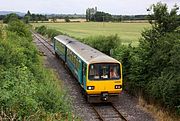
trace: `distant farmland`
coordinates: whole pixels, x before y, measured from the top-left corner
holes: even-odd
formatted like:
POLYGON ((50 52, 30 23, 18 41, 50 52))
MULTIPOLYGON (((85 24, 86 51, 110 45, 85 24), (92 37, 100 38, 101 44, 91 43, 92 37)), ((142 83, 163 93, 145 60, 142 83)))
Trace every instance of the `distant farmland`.
POLYGON ((50 28, 58 30, 71 36, 78 38, 85 38, 90 36, 103 35, 107 36, 108 35, 112 35, 117 34, 121 39, 124 45, 125 44, 132 43, 133 46, 137 46, 138 44, 138 39, 140 38, 141 34, 142 31, 146 28, 150 27, 151 26, 147 23, 110 23, 92 22, 84 22, 80 23, 34 23, 32 24, 36 27, 37 26, 44 25, 50 28))

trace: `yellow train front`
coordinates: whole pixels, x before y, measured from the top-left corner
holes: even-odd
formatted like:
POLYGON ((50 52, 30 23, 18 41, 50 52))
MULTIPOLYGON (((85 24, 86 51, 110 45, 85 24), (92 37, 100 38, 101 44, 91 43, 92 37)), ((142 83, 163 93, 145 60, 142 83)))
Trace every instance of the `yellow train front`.
POLYGON ((122 90, 122 66, 120 62, 109 56, 87 45, 80 42, 79 41, 69 37, 61 35, 54 37, 54 49, 56 56, 57 56, 63 60, 66 65, 70 70, 82 88, 83 91, 86 96, 88 101, 92 103, 103 102, 110 102, 118 100, 118 96, 122 90))
MULTIPOLYGON (((103 102, 113 102, 117 100, 119 95, 122 90, 122 67, 120 63, 116 61, 107 62, 107 60, 105 61, 106 60, 102 61, 101 62, 88 64, 86 83, 86 92, 87 100, 92 103, 103 102)), ((100 59, 96 60, 96 62, 100 59)))

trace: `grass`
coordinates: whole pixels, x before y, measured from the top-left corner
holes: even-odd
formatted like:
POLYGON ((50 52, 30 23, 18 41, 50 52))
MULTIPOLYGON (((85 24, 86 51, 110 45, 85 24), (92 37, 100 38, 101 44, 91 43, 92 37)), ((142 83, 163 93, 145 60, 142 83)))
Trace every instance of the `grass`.
POLYGON ((180 117, 180 116, 174 115, 170 113, 172 112, 169 112, 164 109, 160 106, 157 106, 159 105, 153 103, 149 104, 141 97, 143 96, 139 96, 138 102, 140 106, 141 106, 144 111, 149 112, 154 118, 155 116, 155 120, 158 121, 179 121, 180 117))
POLYGON ((112 35, 117 34, 121 39, 123 44, 127 44, 132 43, 133 46, 137 46, 138 44, 138 40, 141 36, 141 32, 146 28, 150 27, 151 26, 147 23, 117 23, 103 22, 105 23, 99 22, 84 22, 82 23, 33 23, 33 26, 37 26, 44 25, 52 29, 55 29, 76 38, 85 38, 90 36, 103 35, 112 35))

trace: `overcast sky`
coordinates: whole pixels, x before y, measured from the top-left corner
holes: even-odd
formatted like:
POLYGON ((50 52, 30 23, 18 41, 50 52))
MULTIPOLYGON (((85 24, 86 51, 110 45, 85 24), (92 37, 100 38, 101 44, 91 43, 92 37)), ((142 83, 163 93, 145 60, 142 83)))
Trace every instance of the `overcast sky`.
MULTIPOLYGON (((113 14, 129 15, 142 14, 147 14, 146 8, 147 8, 154 3, 156 3, 160 0, 0 0, 0 11, 13 11, 24 12, 26 13, 29 9, 31 13, 45 13, 49 14, 53 13, 58 14, 75 14, 73 13, 81 14, 85 14, 85 10, 90 7, 91 8, 97 6, 98 10, 101 11, 107 12, 113 14)), ((162 1, 160 2, 167 3, 170 9, 176 3, 179 7, 180 5, 180 0, 161 0, 162 1)))

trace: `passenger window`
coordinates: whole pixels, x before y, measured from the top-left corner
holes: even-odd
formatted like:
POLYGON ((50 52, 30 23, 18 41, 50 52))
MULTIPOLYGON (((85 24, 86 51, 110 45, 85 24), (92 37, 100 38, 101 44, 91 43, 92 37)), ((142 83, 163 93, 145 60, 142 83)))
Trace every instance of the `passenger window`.
POLYGON ((82 69, 83 73, 83 77, 86 77, 86 64, 83 63, 83 71, 82 69))

